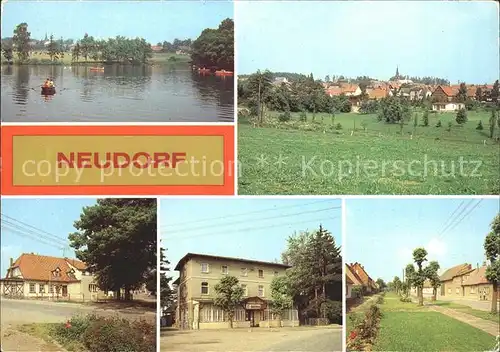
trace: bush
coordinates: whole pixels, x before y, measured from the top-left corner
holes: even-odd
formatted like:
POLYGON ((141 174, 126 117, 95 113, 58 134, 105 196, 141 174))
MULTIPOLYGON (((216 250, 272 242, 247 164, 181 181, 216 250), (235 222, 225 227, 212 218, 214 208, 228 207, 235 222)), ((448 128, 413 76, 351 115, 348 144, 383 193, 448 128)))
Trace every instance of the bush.
POLYGON ((461 125, 467 122, 467 111, 464 109, 459 109, 457 113, 456 120, 456 122, 460 125, 461 125))
POLYGON ((336 130, 341 130, 342 128, 342 127, 341 123, 337 123, 337 125, 335 127, 336 130))
POLYGON ((379 102, 376 100, 367 100, 369 101, 364 101, 361 103, 359 111, 363 114, 372 114, 377 113, 377 112, 379 108, 379 102))
POLYGON ((440 120, 439 120, 436 125, 437 129, 438 128, 442 127, 442 124, 440 120))
POLYGON ((115 317, 100 317, 93 315, 89 315, 85 317, 77 317, 73 318, 69 321, 69 325, 65 324, 58 326, 54 329, 54 337, 63 344, 67 344, 73 342, 78 342, 82 345, 90 352, 133 352, 137 351, 146 352, 152 352, 156 351, 156 329, 154 325, 144 321, 131 321, 115 317))
POLYGON ((476 126, 476 130, 482 130, 484 129, 482 123, 481 119, 478 123, 477 128, 476 126))
POLYGON ((453 124, 450 120, 450 122, 448 122, 448 126, 447 131, 450 132, 451 132, 452 126, 453 128, 453 124))
POLYGON ((289 111, 285 111, 284 113, 279 115, 278 118, 280 122, 286 122, 291 120, 291 116, 289 111))
POLYGON ((307 115, 305 111, 302 111, 299 116, 299 120, 303 122, 306 122, 307 120, 307 115))
POLYGON ((342 324, 342 302, 340 301, 336 301, 328 300, 321 305, 322 315, 329 319, 328 320, 330 324, 342 324))
POLYGON ((384 297, 385 296, 381 295, 377 297, 376 304, 383 304, 384 302, 384 297))

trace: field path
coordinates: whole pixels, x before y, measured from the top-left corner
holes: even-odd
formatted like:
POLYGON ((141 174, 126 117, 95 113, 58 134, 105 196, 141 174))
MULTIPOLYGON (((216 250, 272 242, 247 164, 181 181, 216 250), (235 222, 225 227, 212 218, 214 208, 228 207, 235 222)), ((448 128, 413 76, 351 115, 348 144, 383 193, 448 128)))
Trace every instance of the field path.
POLYGON ((468 324, 474 327, 484 331, 496 337, 499 333, 499 325, 491 321, 479 318, 469 314, 461 312, 451 309, 432 305, 434 306, 429 306, 430 310, 436 311, 460 321, 468 324))

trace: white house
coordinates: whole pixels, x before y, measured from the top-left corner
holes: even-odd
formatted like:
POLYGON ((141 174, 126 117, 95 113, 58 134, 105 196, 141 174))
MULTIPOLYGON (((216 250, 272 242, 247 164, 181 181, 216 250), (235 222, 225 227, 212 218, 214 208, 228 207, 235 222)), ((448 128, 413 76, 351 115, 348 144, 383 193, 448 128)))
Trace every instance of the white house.
POLYGON ((457 111, 461 109, 465 109, 465 105, 464 103, 450 102, 436 102, 432 104, 432 110, 435 111, 457 111))

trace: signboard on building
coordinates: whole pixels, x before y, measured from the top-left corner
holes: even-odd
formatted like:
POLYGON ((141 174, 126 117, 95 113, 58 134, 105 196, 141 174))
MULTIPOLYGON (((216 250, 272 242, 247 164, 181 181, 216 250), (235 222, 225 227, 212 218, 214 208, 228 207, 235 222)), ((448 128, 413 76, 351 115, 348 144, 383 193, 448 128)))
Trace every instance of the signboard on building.
POLYGON ((251 310, 260 310, 262 309, 262 305, 259 303, 250 303, 246 304, 246 309, 251 310))

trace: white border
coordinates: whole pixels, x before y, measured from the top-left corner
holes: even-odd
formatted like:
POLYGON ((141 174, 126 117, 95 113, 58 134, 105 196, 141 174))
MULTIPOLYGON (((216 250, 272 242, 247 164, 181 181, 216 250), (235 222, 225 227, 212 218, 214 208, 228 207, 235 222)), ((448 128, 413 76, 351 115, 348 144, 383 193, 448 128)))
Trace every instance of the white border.
POLYGON ((156 351, 160 352, 160 343, 161 321, 161 293, 160 281, 161 271, 160 269, 161 265, 161 246, 160 213, 160 200, 158 196, 156 199, 157 215, 156 224, 157 228, 156 241, 157 256, 156 271, 156 305, 157 303, 156 310, 156 351))
POLYGON ((347 286, 346 279, 345 264, 347 263, 346 258, 347 251, 346 248, 346 198, 341 198, 341 239, 342 243, 341 244, 342 248, 341 252, 342 258, 342 317, 342 351, 347 351, 347 346, 346 335, 347 329, 346 325, 347 321, 346 310, 346 296, 347 286))
POLYGON ((238 83, 237 46, 236 36, 237 30, 237 13, 236 9, 238 1, 234 0, 233 3, 233 17, 234 29, 233 33, 234 37, 233 39, 234 51, 233 55, 234 59, 234 89, 234 115, 233 119, 234 147, 234 163, 233 161, 234 169, 234 196, 238 196, 238 178, 239 174, 238 151, 238 83))

